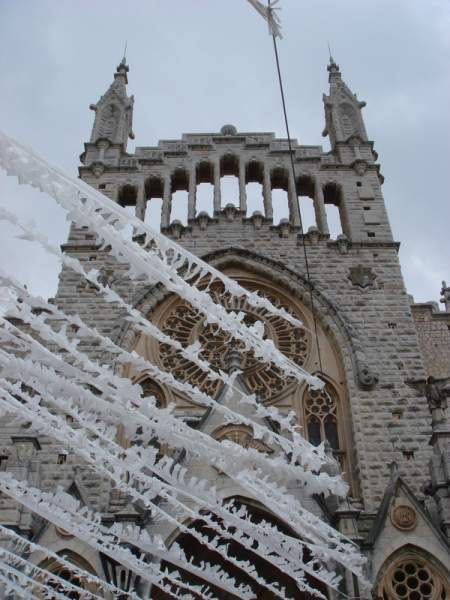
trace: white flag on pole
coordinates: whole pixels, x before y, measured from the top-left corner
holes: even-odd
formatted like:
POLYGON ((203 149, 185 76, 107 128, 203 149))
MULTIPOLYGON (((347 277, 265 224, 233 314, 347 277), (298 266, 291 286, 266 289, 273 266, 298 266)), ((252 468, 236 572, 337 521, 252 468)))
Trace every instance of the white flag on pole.
POLYGON ((280 9, 275 7, 279 2, 279 0, 273 0, 269 2, 269 6, 265 6, 263 3, 258 0, 247 0, 259 13, 267 22, 269 27, 270 34, 276 37, 282 38, 281 29, 281 24, 280 20, 275 11, 280 9))

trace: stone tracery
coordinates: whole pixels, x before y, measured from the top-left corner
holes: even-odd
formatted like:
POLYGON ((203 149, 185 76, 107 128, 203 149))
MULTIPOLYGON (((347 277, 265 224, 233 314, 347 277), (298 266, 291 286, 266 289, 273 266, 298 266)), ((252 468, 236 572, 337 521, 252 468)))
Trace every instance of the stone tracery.
POLYGON ((426 561, 415 556, 408 555, 396 562, 387 573, 384 580, 383 591, 383 600, 445 600, 449 591, 442 578, 434 568, 426 561))
MULTIPOLYGON (((250 391, 257 394, 262 401, 273 401, 295 384, 291 378, 285 378, 277 367, 264 365, 255 359, 253 353, 242 352, 242 346, 238 343, 231 344, 229 336, 210 325, 205 325, 198 312, 181 300, 175 304, 164 318, 161 327, 164 332, 187 346, 198 340, 202 347, 201 356, 210 362, 215 369, 227 370, 230 351, 239 352, 244 380, 250 391)), ((217 284, 209 290, 215 301, 221 301, 228 310, 244 313, 244 322, 250 326, 260 319, 264 324, 264 336, 270 339, 287 357, 300 366, 304 365, 310 351, 310 339, 306 330, 296 328, 281 318, 265 315, 265 311, 252 308, 245 299, 231 299, 217 284)), ((163 366, 182 381, 187 381, 212 395, 216 395, 221 387, 218 382, 205 381, 203 372, 197 367, 183 358, 174 354, 168 346, 160 345, 160 356, 163 366)), ((258 286, 259 293, 269 298, 276 306, 285 308, 301 319, 303 317, 283 299, 272 291, 258 286)), ((245 286, 252 292, 258 288, 254 284, 245 286)))

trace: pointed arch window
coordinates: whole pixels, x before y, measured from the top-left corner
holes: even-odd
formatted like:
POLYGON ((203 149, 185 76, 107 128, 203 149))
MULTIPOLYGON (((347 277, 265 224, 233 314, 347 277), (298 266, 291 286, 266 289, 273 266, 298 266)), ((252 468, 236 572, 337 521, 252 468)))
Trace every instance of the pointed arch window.
POLYGON ((323 389, 319 390, 307 389, 304 394, 303 399, 304 425, 305 432, 308 439, 312 444, 317 446, 321 443, 327 441, 340 465, 343 472, 348 474, 347 456, 345 446, 345 439, 341 414, 342 410, 338 400, 338 395, 333 386, 328 382, 323 389))

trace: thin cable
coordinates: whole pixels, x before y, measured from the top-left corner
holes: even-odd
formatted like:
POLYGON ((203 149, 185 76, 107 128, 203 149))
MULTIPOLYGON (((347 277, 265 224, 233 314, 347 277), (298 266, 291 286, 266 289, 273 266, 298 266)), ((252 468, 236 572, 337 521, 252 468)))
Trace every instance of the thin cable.
MULTIPOLYGON (((299 211, 300 229, 302 240, 302 244, 308 285, 314 326, 314 331, 317 349, 320 372, 323 374, 323 370, 317 324, 317 319, 311 282, 309 264, 305 240, 303 224, 300 207, 299 205, 299 211)), ((285 97, 277 45, 276 37, 273 33, 272 37, 276 64, 284 118, 289 151, 292 174, 296 192, 296 176, 292 145, 286 107, 285 97)), ((356 597, 350 596, 342 592, 337 592, 341 597, 350 600, 359 600, 360 596, 356 597)), ((357 531, 356 522, 352 516, 353 524, 355 528, 355 532, 357 531)), ((268 0, 268 7, 271 11, 271 1, 268 0)))
MULTIPOLYGON (((300 228, 305 265, 310 298, 311 306, 318 357, 320 373, 323 374, 323 370, 320 347, 319 340, 315 307, 311 282, 309 264, 306 247, 303 225, 299 203, 299 212, 300 228)), ((296 192, 296 177, 291 138, 290 133, 287 114, 285 98, 277 46, 276 37, 272 34, 273 43, 280 90, 284 117, 290 157, 291 168, 294 181, 295 190, 296 192)), ((269 0, 269 11, 271 9, 269 0)))

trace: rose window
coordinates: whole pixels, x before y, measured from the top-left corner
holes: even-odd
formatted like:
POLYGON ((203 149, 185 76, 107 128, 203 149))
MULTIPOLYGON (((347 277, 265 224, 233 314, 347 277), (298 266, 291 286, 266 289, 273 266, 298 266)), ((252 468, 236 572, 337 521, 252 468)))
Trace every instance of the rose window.
POLYGON ((391 571, 390 575, 384 589, 383 596, 386 600, 444 600, 447 596, 441 578, 431 570, 431 568, 421 561, 415 560, 407 560, 397 564, 391 571))
MULTIPOLYGON (((162 331, 178 341, 185 347, 199 340, 202 347, 200 357, 207 360, 216 370, 227 370, 231 354, 238 354, 244 381, 252 392, 256 393, 261 400, 268 400, 279 396, 295 383, 294 378, 286 378, 276 366, 263 363, 256 359, 253 352, 246 352, 241 342, 231 339, 230 335, 214 326, 206 324, 203 315, 183 301, 178 301, 163 318, 160 327, 162 331)), ((267 314, 264 309, 256 309, 248 304, 245 298, 232 298, 217 284, 211 288, 210 293, 215 302, 220 303, 229 311, 244 313, 244 323, 250 327, 259 319, 264 325, 264 337, 272 340, 280 351, 299 366, 304 364, 308 356, 310 346, 308 333, 303 329, 295 327, 280 317, 267 314)), ((203 371, 193 363, 177 354, 167 345, 161 343, 159 352, 163 367, 174 374, 180 381, 188 382, 213 396, 217 394, 221 386, 220 382, 207 380, 203 371)), ((277 296, 258 288, 259 293, 268 298, 275 306, 284 308, 302 321, 301 315, 277 296)), ((256 287, 246 286, 251 291, 256 291, 256 287)))

